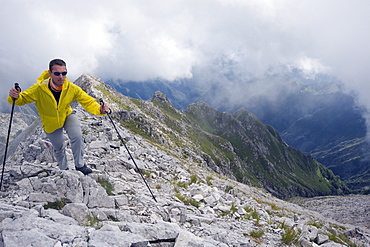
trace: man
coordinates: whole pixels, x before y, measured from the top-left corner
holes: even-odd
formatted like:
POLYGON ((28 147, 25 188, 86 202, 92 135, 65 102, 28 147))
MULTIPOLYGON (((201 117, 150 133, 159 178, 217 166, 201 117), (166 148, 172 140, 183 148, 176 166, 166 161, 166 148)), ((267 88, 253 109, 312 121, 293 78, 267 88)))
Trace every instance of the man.
POLYGON ((46 135, 52 143, 55 157, 61 170, 68 170, 68 165, 65 150, 65 142, 63 136, 63 130, 65 130, 70 140, 73 154, 74 162, 76 169, 85 175, 89 174, 93 171, 83 163, 83 140, 80 123, 78 118, 70 106, 71 102, 75 100, 81 104, 83 108, 92 114, 99 115, 103 115, 110 110, 107 104, 103 104, 99 105, 96 101, 79 87, 68 80, 66 64, 62 59, 55 59, 49 62, 49 70, 44 71, 34 84, 29 88, 22 92, 20 92, 15 88, 10 89, 7 101, 12 105, 15 98, 15 104, 20 106, 34 102, 38 111, 46 135))

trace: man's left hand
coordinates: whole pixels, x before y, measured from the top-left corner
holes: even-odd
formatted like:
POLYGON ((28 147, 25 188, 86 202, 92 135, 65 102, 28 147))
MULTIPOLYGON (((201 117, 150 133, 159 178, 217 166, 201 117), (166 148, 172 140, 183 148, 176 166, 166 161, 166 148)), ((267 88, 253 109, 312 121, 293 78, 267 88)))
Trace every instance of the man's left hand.
POLYGON ((107 104, 103 102, 100 104, 100 112, 103 114, 109 113, 110 110, 107 104))

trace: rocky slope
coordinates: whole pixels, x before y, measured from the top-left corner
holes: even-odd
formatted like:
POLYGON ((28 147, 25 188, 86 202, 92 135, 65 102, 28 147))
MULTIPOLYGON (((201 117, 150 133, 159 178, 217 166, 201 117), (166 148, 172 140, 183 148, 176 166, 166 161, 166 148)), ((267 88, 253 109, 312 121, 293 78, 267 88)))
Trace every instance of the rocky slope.
POLYGON ((361 227, 365 229, 370 229, 370 195, 351 195, 349 196, 330 196, 310 198, 295 198, 289 199, 289 201, 300 205, 308 209, 316 211, 327 217, 331 218, 343 223, 347 223, 354 224, 361 227))
MULTIPOLYGON (((85 176, 74 170, 72 163, 72 155, 69 149, 70 171, 60 171, 52 156, 51 147, 39 125, 28 134, 28 138, 20 143, 12 156, 7 160, 5 177, 0 202, 0 227, 1 237, 0 246, 135 246, 286 246, 290 245, 303 246, 370 246, 370 236, 366 229, 354 225, 340 223, 291 203, 278 199, 263 190, 245 185, 225 177, 208 169, 206 163, 199 163, 196 156, 189 152, 187 156, 181 155, 185 150, 177 150, 177 156, 149 139, 144 139, 136 133, 129 131, 119 119, 137 116, 136 108, 132 105, 132 99, 118 95, 108 98, 106 88, 97 78, 85 75, 86 90, 97 98, 103 97, 111 106, 113 110, 126 106, 127 112, 115 111, 114 120, 136 162, 141 169, 157 201, 153 199, 107 117, 91 116, 77 106, 77 113, 81 121, 85 140, 86 161, 94 170, 93 174, 85 176)), ((154 106, 152 102, 133 101, 137 104, 146 104, 154 106)))
MULTIPOLYGON (((25 139, 24 133, 28 131, 23 131, 31 126, 37 119, 34 112, 32 113, 29 112, 25 113, 22 108, 16 106, 14 110, 10 133, 9 140, 8 155, 11 155, 15 148, 19 143, 21 141, 25 139), (22 134, 20 133, 25 132, 22 134)), ((5 147, 8 137, 9 126, 9 122, 11 117, 11 114, 4 113, 0 113, 0 158, 2 162, 5 151, 5 147)), ((8 108, 11 109, 11 105, 8 105, 8 108)), ((30 107, 25 107, 28 108, 30 107)))

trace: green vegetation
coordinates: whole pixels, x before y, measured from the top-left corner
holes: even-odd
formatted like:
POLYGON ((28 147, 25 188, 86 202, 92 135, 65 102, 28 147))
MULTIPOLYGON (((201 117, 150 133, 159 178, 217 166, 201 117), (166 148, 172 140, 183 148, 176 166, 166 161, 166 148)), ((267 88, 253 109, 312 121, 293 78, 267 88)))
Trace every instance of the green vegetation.
MULTIPOLYGON (((255 199, 257 203, 261 204, 265 204, 270 206, 272 211, 278 211, 280 214, 281 212, 287 210, 284 208, 278 207, 275 203, 267 202, 257 199, 255 199)), ((267 210, 267 212, 271 215, 275 214, 274 213, 267 210)))
POLYGON ((237 212, 237 208, 235 204, 233 203, 235 202, 233 202, 230 209, 231 213, 231 214, 235 214, 237 212))
POLYGON ((192 175, 190 178, 189 186, 190 185, 194 183, 198 183, 198 177, 196 175, 192 175))
POLYGON ((281 236, 282 236, 282 242, 285 244, 297 244, 299 239, 300 233, 301 232, 296 231, 293 227, 289 227, 283 223, 282 222, 281 228, 285 230, 284 231, 281 236))
POLYGON ((247 176, 250 183, 256 186, 260 183, 256 177, 262 177, 270 183, 282 188, 287 188, 293 185, 297 187, 297 190, 304 190, 309 188, 311 194, 314 191, 325 194, 335 194, 340 190, 344 192, 349 190, 332 172, 309 156, 306 156, 299 151, 286 146, 277 132, 270 126, 264 126, 258 119, 253 119, 255 131, 244 131, 243 126, 243 122, 250 122, 250 114, 246 111, 239 111, 232 116, 228 116, 227 124, 214 124, 224 122, 227 114, 219 112, 209 107, 201 106, 191 108, 188 114, 203 130, 223 138, 231 143, 235 152, 241 160, 247 160, 253 166, 254 174, 251 174, 249 170, 245 170, 239 166, 230 166, 238 181, 243 182, 247 176), (269 150, 267 155, 254 156, 257 150, 255 146, 248 147, 245 140, 252 140, 256 139, 256 135, 264 140, 259 141, 269 150), (208 110, 210 114, 205 114, 208 110))
POLYGON ((100 229, 102 226, 102 221, 100 220, 95 216, 89 214, 87 217, 87 222, 86 226, 93 227, 96 229, 100 229))
POLYGON ((44 209, 52 209, 61 210, 66 204, 66 199, 64 198, 60 199, 58 199, 54 202, 48 202, 45 206, 44 204, 44 209))
MULTIPOLYGON (((189 185, 196 183, 199 183, 199 179, 198 179, 197 175, 193 174, 192 176, 191 174, 190 181, 188 182, 182 182, 182 181, 174 182, 177 187, 187 189, 189 185)), ((175 181, 177 180, 177 177, 175 177, 174 180, 175 181)), ((175 189, 176 191, 176 186, 175 189)))
POLYGON ((189 198, 179 193, 176 193, 174 196, 176 197, 186 205, 191 205, 198 208, 200 204, 199 202, 192 198, 189 198))
POLYGON ((107 194, 111 196, 114 195, 113 190, 114 192, 114 188, 113 184, 111 184, 108 180, 103 178, 99 178, 97 181, 106 191, 107 194))
POLYGON ((247 212, 252 212, 253 210, 253 208, 249 206, 245 206, 247 207, 244 207, 244 210, 247 212))
POLYGON ((177 186, 182 188, 187 189, 189 184, 184 182, 177 182, 176 184, 177 186))
POLYGON ((254 231, 252 231, 248 234, 251 234, 249 235, 255 238, 261 238, 264 234, 265 233, 264 230, 260 229, 262 230, 254 231))
POLYGON ((225 192, 228 193, 233 189, 233 186, 227 185, 225 189, 225 192))
POLYGON ((183 121, 185 120, 179 112, 174 108, 163 102, 156 101, 152 103, 154 104, 154 105, 159 107, 167 117, 168 116, 170 118, 166 120, 169 121, 170 121, 170 119, 174 120, 178 120, 183 121))
POLYGON ((110 93, 106 88, 99 86, 95 86, 95 88, 101 92, 102 92, 103 96, 103 98, 108 98, 119 106, 120 110, 121 109, 129 110, 126 105, 123 104, 121 99, 110 93))
POLYGON ((321 229, 323 226, 323 224, 316 221, 310 221, 312 222, 308 222, 307 225, 315 226, 316 228, 321 229))
POLYGON ((212 182, 213 178, 209 176, 207 176, 206 179, 206 183, 208 186, 212 186, 212 182))
POLYGON ((156 172, 149 170, 144 169, 140 169, 143 175, 149 178, 151 178, 151 174, 153 174, 157 175, 156 172))
POLYGON ((256 223, 254 224, 259 225, 260 217, 259 213, 257 211, 253 210, 250 215, 252 218, 256 220, 256 223))
MULTIPOLYGON (((337 243, 351 247, 357 247, 357 245, 356 244, 351 242, 347 236, 342 233, 340 233, 338 234, 336 230, 333 228, 329 230, 329 236, 328 234, 329 240, 330 240, 337 243)), ((332 227, 336 227, 334 226, 332 225, 332 227)))

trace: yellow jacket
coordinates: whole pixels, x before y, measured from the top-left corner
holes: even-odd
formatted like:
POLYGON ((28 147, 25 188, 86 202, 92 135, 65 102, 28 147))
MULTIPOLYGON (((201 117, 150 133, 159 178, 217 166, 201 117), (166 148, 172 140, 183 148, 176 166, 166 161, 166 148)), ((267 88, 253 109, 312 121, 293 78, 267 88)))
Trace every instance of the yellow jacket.
MULTIPOLYGON (((50 78, 48 71, 46 69, 37 80, 37 82, 27 89, 19 94, 19 96, 15 101, 15 105, 21 106, 30 103, 35 102, 45 132, 51 133, 60 128, 63 127, 67 116, 72 113, 72 109, 70 105, 73 100, 75 100, 81 104, 85 110, 95 115, 105 115, 100 113, 100 105, 96 102, 94 98, 90 96, 79 87, 67 79, 64 81, 62 90, 58 104, 48 86, 50 78)), ((8 95, 7 101, 11 104, 13 103, 13 99, 8 95)))

